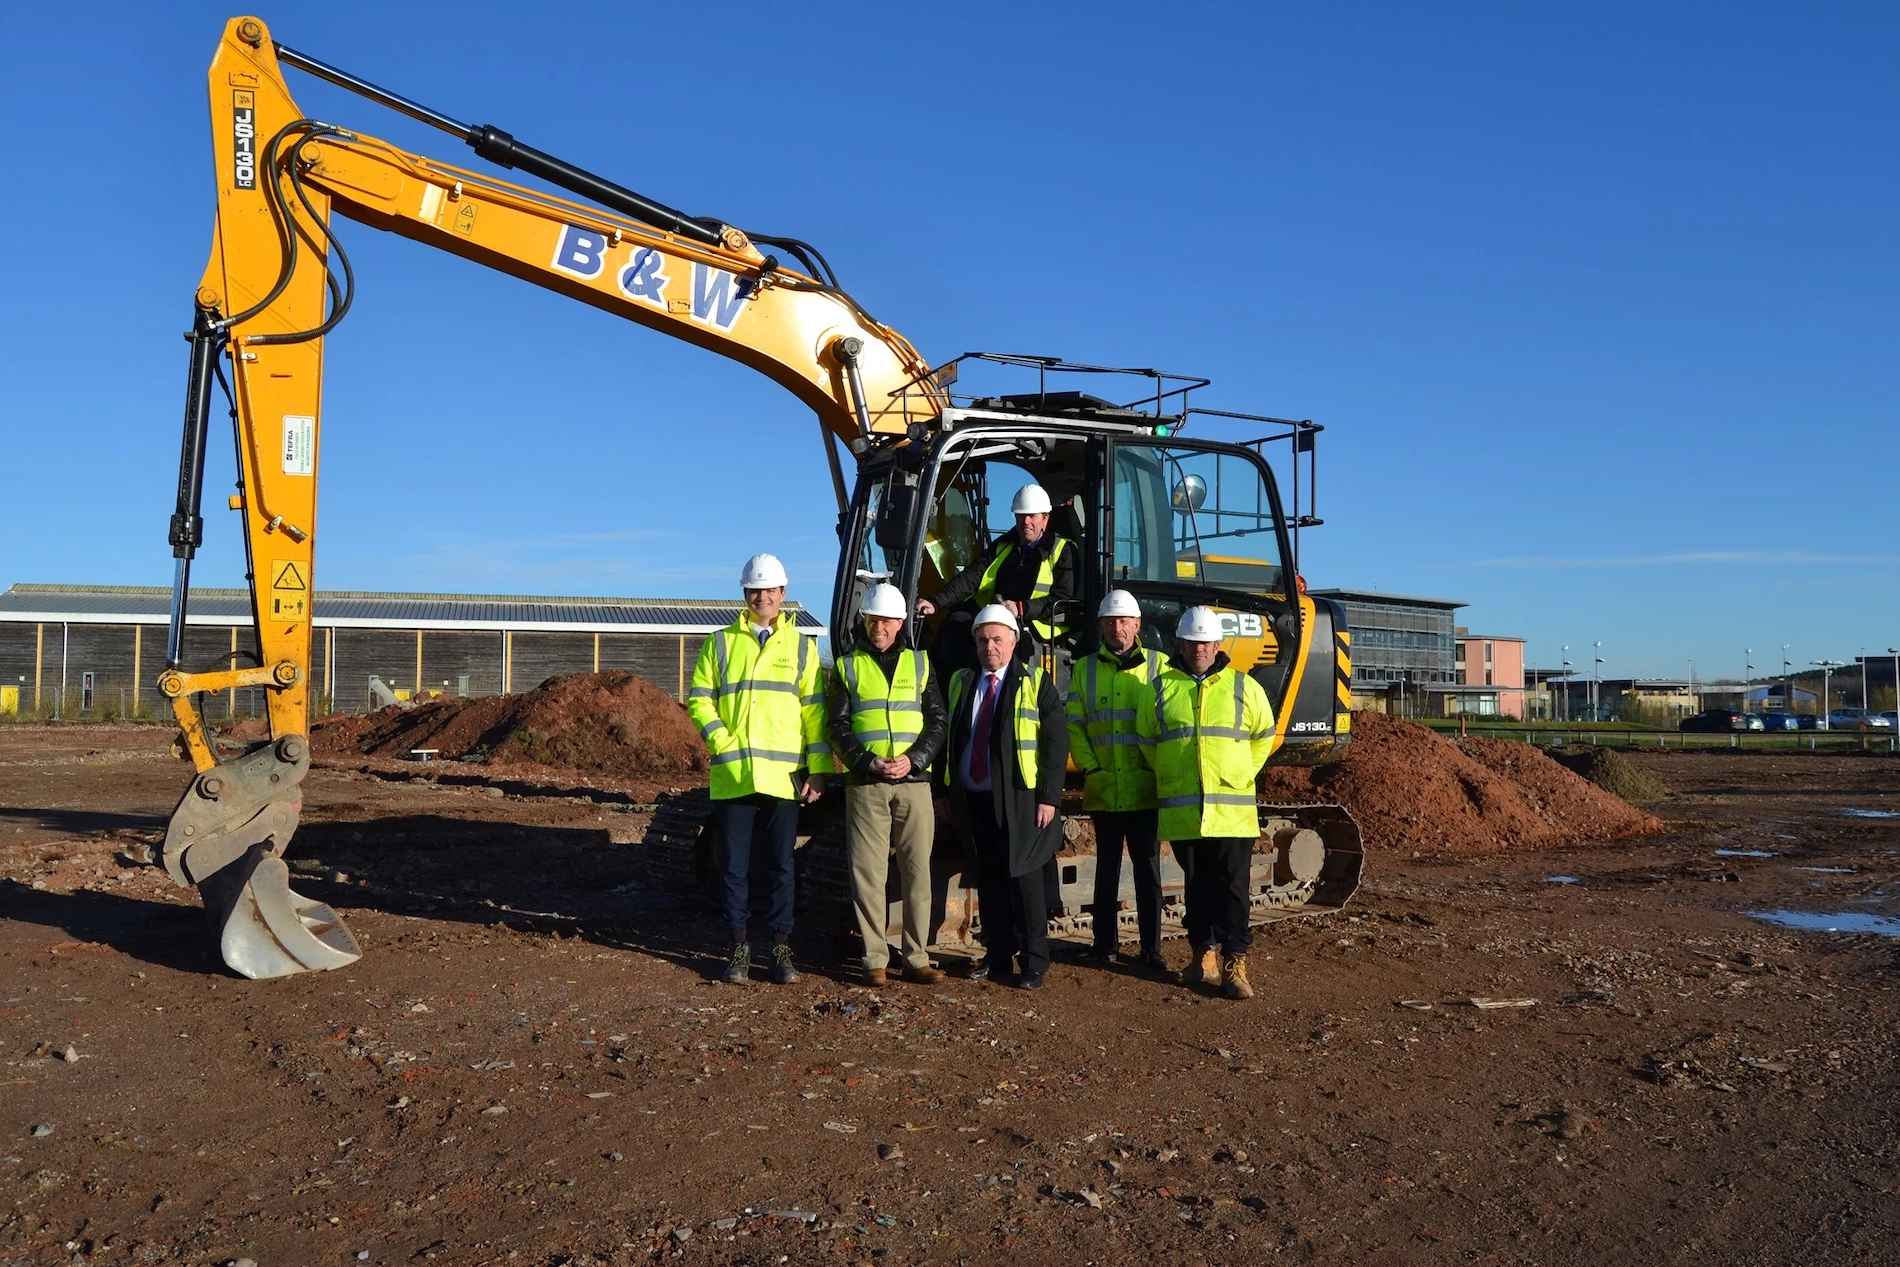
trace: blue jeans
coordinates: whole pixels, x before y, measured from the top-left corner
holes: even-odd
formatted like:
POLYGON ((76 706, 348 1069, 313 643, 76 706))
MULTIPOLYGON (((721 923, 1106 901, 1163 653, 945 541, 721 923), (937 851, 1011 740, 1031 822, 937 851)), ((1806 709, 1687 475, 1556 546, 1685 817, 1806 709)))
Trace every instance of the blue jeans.
POLYGON ((721 901, 726 923, 736 942, 744 939, 750 911, 749 877, 755 825, 759 830, 767 881, 770 885, 767 920, 771 933, 786 937, 792 932, 795 890, 793 865, 799 802, 756 793, 713 802, 717 834, 715 851, 721 901))

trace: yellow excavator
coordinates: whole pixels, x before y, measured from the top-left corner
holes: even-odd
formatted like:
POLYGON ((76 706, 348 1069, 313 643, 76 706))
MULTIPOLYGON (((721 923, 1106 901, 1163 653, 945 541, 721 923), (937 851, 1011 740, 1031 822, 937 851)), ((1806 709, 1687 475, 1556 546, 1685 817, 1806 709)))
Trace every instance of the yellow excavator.
MULTIPOLYGON (((1282 723, 1274 763, 1311 764, 1333 758, 1349 739, 1349 631, 1337 605, 1308 596, 1297 572, 1298 531, 1318 517, 1287 512, 1263 450, 1282 441, 1311 464, 1316 424, 1189 407, 1204 379, 1014 355, 968 354, 935 367, 845 293, 821 253, 797 239, 748 233, 714 218, 687 215, 485 125, 468 125, 275 42, 259 18, 229 21, 209 72, 218 209, 211 257, 195 297, 177 498, 169 534, 175 565, 166 668, 159 679, 197 772, 171 818, 160 859, 178 884, 197 886, 228 966, 258 979, 347 965, 361 952, 335 910, 292 891, 283 853, 298 823, 308 762, 310 653, 324 337, 347 315, 356 282, 331 222, 339 215, 447 251, 744 363, 779 382, 816 412, 841 521, 831 629, 849 629, 866 586, 888 579, 914 600, 928 595, 987 548, 991 500, 1034 480, 1057 502, 1055 527, 1082 547, 1081 595, 1061 619, 1088 649, 1094 607, 1109 587, 1131 590, 1142 604, 1147 636, 1162 646, 1185 607, 1206 603, 1221 611, 1231 658, 1262 681, 1282 723), (238 492, 257 639, 257 663, 195 672, 180 664, 192 561, 203 540, 204 463, 214 386, 228 397, 237 449, 238 492), (305 115, 288 91, 289 66, 458 137, 487 162, 532 176, 572 197, 466 170, 305 115), (220 759, 193 698, 238 687, 264 688, 271 739, 220 759), (1243 444, 1188 437, 1182 430, 1205 416, 1270 426, 1273 433, 1243 444), (1026 390, 981 394, 952 390, 970 371, 1017 376, 1026 390), (1117 400, 1064 385, 1135 384, 1117 400)), ((1265 807, 1254 904, 1267 916, 1337 910, 1358 883, 1359 833, 1337 806, 1265 807)))

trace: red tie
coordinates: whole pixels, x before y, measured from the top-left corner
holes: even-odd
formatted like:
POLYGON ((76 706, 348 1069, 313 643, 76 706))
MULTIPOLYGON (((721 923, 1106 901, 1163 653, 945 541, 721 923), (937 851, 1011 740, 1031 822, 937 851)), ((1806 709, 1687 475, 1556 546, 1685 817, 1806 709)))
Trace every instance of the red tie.
POLYGON ((994 713, 995 691, 995 674, 984 674, 982 692, 973 726, 970 765, 972 781, 976 783, 987 781, 989 777, 989 750, 994 713))

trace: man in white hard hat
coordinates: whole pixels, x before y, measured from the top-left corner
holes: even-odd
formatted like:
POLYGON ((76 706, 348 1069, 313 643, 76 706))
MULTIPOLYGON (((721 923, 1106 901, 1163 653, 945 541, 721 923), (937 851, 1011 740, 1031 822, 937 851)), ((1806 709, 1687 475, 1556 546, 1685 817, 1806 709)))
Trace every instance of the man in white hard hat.
POLYGON ((1141 610, 1133 594, 1119 589, 1108 592, 1098 608, 1099 645, 1093 654, 1074 666, 1066 709, 1071 757, 1084 776, 1084 807, 1092 821, 1096 842, 1092 955, 1110 960, 1118 953, 1121 857, 1125 845, 1133 873, 1139 941, 1139 964, 1158 971, 1167 967, 1160 948, 1161 886, 1154 774, 1140 749, 1137 718, 1154 707, 1154 688, 1166 657, 1140 643, 1141 610))
POLYGON ((977 667, 959 669, 949 684, 949 737, 943 765, 943 781, 964 850, 965 877, 976 876, 987 955, 976 975, 1039 990, 1049 964, 1043 868, 1061 843, 1062 831, 1058 813, 1067 761, 1067 733, 1062 699, 1046 671, 1015 656, 1019 633, 1015 614, 998 603, 978 611, 973 629, 977 667))
POLYGON ((895 585, 878 584, 867 593, 861 607, 862 627, 848 653, 838 657, 828 685, 827 710, 833 763, 844 774, 848 849, 856 917, 863 943, 866 983, 874 988, 887 985, 890 963, 887 890, 891 858, 895 855, 900 879, 903 976, 914 983, 934 984, 944 977, 928 958, 931 887, 930 863, 934 839, 935 812, 930 789, 931 768, 943 747, 947 730, 945 708, 925 654, 906 645, 907 603, 895 585))
POLYGON ((797 632, 793 615, 782 610, 788 578, 778 558, 762 552, 747 561, 740 576, 746 606, 734 622, 706 639, 696 660, 686 706, 710 753, 710 789, 717 830, 716 854, 723 911, 730 936, 724 980, 735 985, 750 980, 750 947, 747 932, 750 909, 749 872, 755 827, 765 851, 765 870, 771 887, 767 923, 773 938, 771 979, 782 984, 798 980, 789 945, 793 924, 793 863, 799 803, 818 800, 832 759, 825 731, 824 697, 815 639, 797 632))
POLYGON ((968 604, 978 609, 995 603, 1007 609, 1023 628, 1045 645, 1067 631, 1057 618, 1057 605, 1072 603, 1077 594, 1076 564, 1079 551, 1074 542, 1049 531, 1053 502, 1041 485, 1027 484, 1014 495, 1011 508, 1017 525, 992 543, 991 549, 940 588, 935 595, 916 604, 919 615, 928 616, 939 610, 949 611, 968 604))
POLYGON ((1264 689, 1249 675, 1234 668, 1220 645, 1223 632, 1218 614, 1204 606, 1184 610, 1177 625, 1174 658, 1154 685, 1155 707, 1138 717, 1138 731, 1156 780, 1159 835, 1191 853, 1185 921, 1195 955, 1182 979, 1189 984, 1219 984, 1228 998, 1243 999, 1254 996, 1248 976, 1250 868, 1259 831, 1255 779, 1274 747, 1275 720, 1264 689))

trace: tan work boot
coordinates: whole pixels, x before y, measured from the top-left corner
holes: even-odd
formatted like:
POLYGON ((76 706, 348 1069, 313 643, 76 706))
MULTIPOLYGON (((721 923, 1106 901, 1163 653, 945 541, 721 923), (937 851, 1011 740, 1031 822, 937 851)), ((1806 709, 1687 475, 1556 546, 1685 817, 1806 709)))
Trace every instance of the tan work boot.
POLYGON ((945 974, 941 969, 929 964, 921 966, 906 966, 903 972, 904 979, 909 982, 919 984, 936 984, 945 980, 945 974))
POLYGON ((1181 984, 1191 986, 1217 984, 1220 967, 1218 953, 1214 946, 1201 947, 1190 947, 1192 956, 1180 975, 1181 984))
POLYGON ((1221 964, 1223 992, 1226 998, 1240 1000, 1250 999, 1255 995, 1248 978, 1246 955, 1225 955, 1221 964))
POLYGON ((888 983, 888 973, 886 968, 864 968, 864 983, 870 988, 884 988, 888 983))

